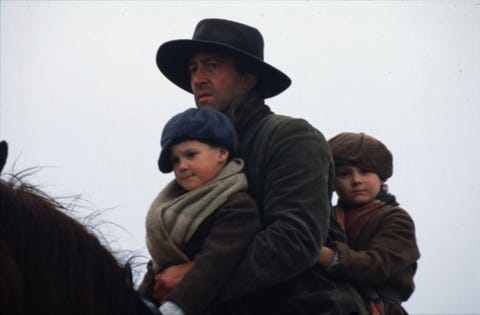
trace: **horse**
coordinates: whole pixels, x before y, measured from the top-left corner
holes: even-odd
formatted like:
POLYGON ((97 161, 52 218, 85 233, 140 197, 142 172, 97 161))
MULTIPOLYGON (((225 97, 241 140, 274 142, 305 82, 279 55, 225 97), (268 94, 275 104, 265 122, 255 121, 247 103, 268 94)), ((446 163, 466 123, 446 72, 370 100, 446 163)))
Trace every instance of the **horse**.
POLYGON ((111 314, 147 315, 160 314, 157 308, 140 296, 133 284, 130 263, 121 264, 107 247, 103 245, 95 234, 71 215, 67 208, 38 188, 25 182, 20 176, 11 176, 9 180, 0 179, 0 314, 50 314, 54 315, 77 314, 96 314, 100 315, 111 314))

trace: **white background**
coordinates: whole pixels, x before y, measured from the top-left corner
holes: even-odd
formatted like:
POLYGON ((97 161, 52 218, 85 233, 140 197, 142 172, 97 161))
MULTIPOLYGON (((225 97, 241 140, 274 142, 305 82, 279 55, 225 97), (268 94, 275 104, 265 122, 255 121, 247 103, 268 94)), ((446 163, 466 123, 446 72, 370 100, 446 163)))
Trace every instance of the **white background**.
POLYGON ((156 50, 163 41, 191 37, 196 23, 204 17, 218 17, 236 20, 260 28, 265 40, 265 59, 289 75, 294 83, 287 91, 267 102, 275 112, 308 119, 329 138, 343 131, 367 132, 383 141, 394 153, 394 176, 388 181, 390 189, 416 222, 418 242, 422 253, 416 277, 417 289, 404 307, 412 314, 480 314, 480 233, 477 227, 480 220, 480 154, 478 137, 480 133, 480 5, 478 1, 391 1, 385 2, 329 1, 179 1, 78 1, 1 1, 1 35, 0 138, 9 141, 10 153, 6 168, 10 172, 38 166, 43 168, 29 179, 55 196, 81 195, 87 203, 82 212, 105 209, 99 219, 113 223, 100 226, 112 247, 146 255, 144 239, 144 217, 152 199, 172 176, 159 173, 156 166, 161 130, 171 116, 194 105, 191 95, 179 89, 162 76, 155 64, 156 50))

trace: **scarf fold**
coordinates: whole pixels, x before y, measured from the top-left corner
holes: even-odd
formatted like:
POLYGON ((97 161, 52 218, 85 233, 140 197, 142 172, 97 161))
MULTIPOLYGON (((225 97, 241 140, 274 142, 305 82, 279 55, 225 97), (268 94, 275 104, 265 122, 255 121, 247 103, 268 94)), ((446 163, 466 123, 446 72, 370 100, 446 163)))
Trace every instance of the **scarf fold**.
POLYGON ((189 261, 188 257, 181 251, 203 221, 226 201, 229 197, 238 192, 247 190, 247 180, 243 171, 243 161, 239 159, 232 159, 214 179, 202 186, 192 191, 187 192, 173 179, 159 194, 152 203, 146 217, 147 247, 154 262, 154 269, 161 270, 171 265, 189 261))
POLYGON ((399 205, 396 200, 395 196, 389 193, 384 189, 382 188, 374 200, 367 204, 357 208, 352 208, 346 207, 342 200, 339 200, 336 210, 337 218, 340 224, 346 232, 348 245, 354 243, 365 226, 372 216, 380 211, 384 211, 390 209, 399 205))

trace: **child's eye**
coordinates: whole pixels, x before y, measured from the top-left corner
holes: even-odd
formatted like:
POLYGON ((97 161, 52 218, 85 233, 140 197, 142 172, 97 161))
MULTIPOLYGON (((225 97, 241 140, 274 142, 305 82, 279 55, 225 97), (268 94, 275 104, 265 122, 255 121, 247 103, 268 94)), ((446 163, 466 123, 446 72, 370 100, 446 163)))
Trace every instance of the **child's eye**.
POLYGON ((194 158, 197 154, 197 152, 193 151, 189 152, 187 152, 186 155, 186 157, 190 159, 194 158))
POLYGON ((364 175, 370 173, 372 172, 366 169, 360 169, 360 173, 364 175))
POLYGON ((171 158, 171 161, 172 165, 177 165, 179 163, 179 159, 178 157, 175 157, 171 158))

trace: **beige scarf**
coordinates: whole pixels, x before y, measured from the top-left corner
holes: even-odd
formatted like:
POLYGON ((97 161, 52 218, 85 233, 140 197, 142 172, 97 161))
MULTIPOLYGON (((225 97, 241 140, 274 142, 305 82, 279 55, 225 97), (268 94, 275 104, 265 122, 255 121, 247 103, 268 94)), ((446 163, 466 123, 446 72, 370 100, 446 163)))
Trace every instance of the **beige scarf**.
POLYGON ((181 249, 194 233, 203 221, 226 201, 234 193, 247 190, 247 180, 245 175, 242 171, 244 166, 242 159, 232 159, 214 179, 202 186, 192 191, 187 192, 174 180, 165 187, 154 200, 147 214, 146 220, 147 246, 154 263, 154 268, 157 272, 171 265, 187 262, 189 260, 181 249))

